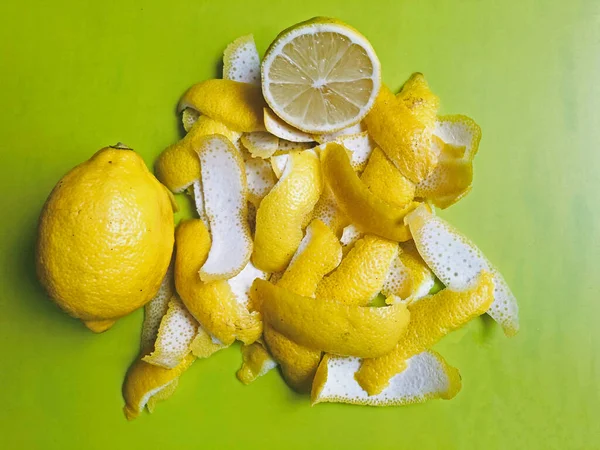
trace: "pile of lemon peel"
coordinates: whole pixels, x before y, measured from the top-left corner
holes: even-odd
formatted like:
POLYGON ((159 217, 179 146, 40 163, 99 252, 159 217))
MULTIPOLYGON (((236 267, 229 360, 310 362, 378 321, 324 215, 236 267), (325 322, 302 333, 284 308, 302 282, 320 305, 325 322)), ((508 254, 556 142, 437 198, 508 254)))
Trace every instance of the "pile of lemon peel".
POLYGON ((241 365, 236 378, 248 385, 277 367, 291 389, 310 395, 312 404, 331 402, 377 406, 403 405, 456 397, 462 386, 460 373, 431 348, 443 337, 486 312, 511 336, 518 331, 518 305, 503 276, 473 243, 435 213, 435 207, 445 209, 465 197, 472 189, 474 162, 481 139, 481 129, 471 118, 461 115, 438 116, 440 100, 421 73, 412 74, 396 95, 382 82, 380 62, 367 39, 351 27, 333 19, 315 18, 282 31, 261 58, 252 35, 241 36, 226 47, 223 57, 223 78, 202 81, 189 88, 177 106, 186 136, 163 151, 155 165, 157 177, 173 193, 190 195, 198 217, 182 221, 176 229, 173 261, 155 297, 146 305, 139 356, 129 370, 123 388, 126 417, 131 420, 174 394, 181 375, 194 363, 241 341, 241 365))

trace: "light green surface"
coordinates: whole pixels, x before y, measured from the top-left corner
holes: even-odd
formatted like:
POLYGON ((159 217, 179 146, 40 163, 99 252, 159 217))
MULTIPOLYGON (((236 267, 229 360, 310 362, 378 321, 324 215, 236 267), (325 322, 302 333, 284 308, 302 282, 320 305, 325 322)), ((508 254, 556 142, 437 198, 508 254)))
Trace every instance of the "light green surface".
POLYGON ((551 449, 592 449, 600 447, 600 304, 597 291, 600 248, 600 25, 600 4, 595 0, 393 1, 303 0, 298 2, 250 1, 25 1, 0 1, 0 134, 1 138, 0 261, 0 449, 238 448, 551 449), (179 135, 174 109, 179 96, 195 81, 214 76, 224 46, 239 35, 253 32, 261 51, 282 28, 315 15, 335 16, 355 26, 371 40, 382 62, 385 81, 396 90, 412 71, 423 71, 442 100, 442 113, 466 113, 478 121, 483 130, 473 193, 443 215, 474 239, 503 272, 520 302, 522 332, 513 339, 505 339, 497 327, 481 319, 436 347, 462 372, 464 388, 454 401, 433 401, 425 405, 383 409, 337 405, 310 407, 307 399, 293 394, 274 371, 247 388, 233 378, 240 361, 237 347, 195 364, 184 376, 174 397, 130 424, 123 419, 120 389, 125 371, 137 352, 142 312, 125 318, 106 334, 94 335, 55 308, 36 283, 33 264, 36 218, 51 188, 65 172, 103 146, 122 140, 140 152, 148 164, 179 135))

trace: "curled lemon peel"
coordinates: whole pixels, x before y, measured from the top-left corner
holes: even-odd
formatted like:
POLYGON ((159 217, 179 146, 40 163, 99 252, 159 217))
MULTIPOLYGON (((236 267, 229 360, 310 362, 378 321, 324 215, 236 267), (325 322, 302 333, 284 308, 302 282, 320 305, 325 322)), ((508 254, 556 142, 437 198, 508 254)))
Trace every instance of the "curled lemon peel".
POLYGON ((407 107, 411 114, 429 129, 433 129, 436 121, 436 117, 439 107, 439 97, 432 92, 422 73, 414 73, 405 83, 396 97, 400 101, 407 107))
POLYGON ((476 245, 443 219, 436 216, 426 209, 420 207, 406 219, 413 235, 415 243, 420 255, 439 279, 449 288, 457 290, 465 289, 478 275, 481 270, 492 273, 494 285, 493 302, 487 312, 494 320, 500 324, 507 336, 512 336, 518 332, 519 326, 518 307, 516 299, 500 272, 490 262, 476 245))
POLYGON ((218 280, 206 283, 202 281, 198 275, 199 270, 206 260, 211 246, 210 234, 200 219, 192 219, 181 222, 176 231, 175 286, 185 305, 206 332, 215 337, 225 345, 229 345, 237 339, 245 343, 251 343, 260 337, 262 330, 262 323, 259 312, 251 312, 238 302, 230 286, 226 280, 218 280))
POLYGON ((144 319, 142 327, 141 340, 141 354, 144 355, 152 351, 157 337, 162 319, 167 312, 169 306, 169 302, 175 293, 173 274, 173 259, 158 290, 154 298, 144 306, 144 319))
POLYGON ((393 205, 400 207, 404 207, 409 204, 415 198, 415 185, 409 180, 401 174, 381 149, 375 148, 372 153, 361 176, 361 180, 369 189, 374 194, 383 200, 393 205))
POLYGON ((252 157, 266 159, 272 156, 279 148, 279 138, 266 131, 258 131, 250 133, 246 133, 242 136, 241 141, 244 147, 248 150, 252 157))
POLYGON ((177 296, 173 296, 169 302, 167 310, 160 323, 153 351, 142 358, 144 362, 170 369, 176 367, 185 357, 190 351, 190 345, 196 334, 198 325, 195 319, 187 310, 181 301, 177 296))
POLYGON ((281 139, 287 142, 302 143, 310 143, 315 139, 309 134, 295 128, 282 120, 268 108, 265 108, 263 112, 264 118, 264 125, 267 131, 281 139))
POLYGON ((365 307, 344 304, 331 300, 300 296, 288 290, 275 286, 265 280, 255 280, 254 287, 261 300, 260 309, 267 324, 277 331, 300 345, 317 350, 348 356, 373 357, 384 355, 392 350, 406 329, 410 315, 405 305, 401 304, 378 308, 365 307))
POLYGON ((435 278, 432 271, 423 260, 416 248, 413 241, 408 241, 401 244, 401 249, 397 257, 393 260, 381 290, 382 294, 387 297, 397 297, 401 300, 410 302, 419 300, 429 294, 435 283, 435 278))
POLYGON ((461 390, 461 378, 457 369, 451 366, 436 352, 429 350, 414 356, 408 360, 406 370, 392 377, 388 386, 381 393, 370 396, 358 383, 354 377, 362 362, 361 358, 325 355, 320 364, 314 379, 311 395, 311 401, 313 405, 326 402, 334 402, 360 405, 383 406, 394 406, 421 403, 434 398, 451 399, 461 390))
POLYGON ((223 135, 233 142, 239 140, 240 134, 231 130, 227 126, 220 122, 205 116, 200 116, 183 139, 165 149, 159 156, 155 164, 156 177, 170 190, 175 193, 182 192, 200 178, 200 162, 197 154, 197 150, 203 138, 208 135, 217 134, 223 135))
POLYGON ((179 103, 178 110, 182 111, 186 108, 192 108, 200 113, 224 124, 233 130, 240 132, 249 132, 263 130, 263 109, 265 105, 260 86, 223 79, 211 79, 200 82, 188 89, 179 103))
POLYGON ((242 359, 242 365, 236 374, 237 378, 244 384, 248 385, 277 366, 276 362, 262 344, 258 342, 256 342, 249 345, 244 345, 241 347, 242 359))
POLYGON ((253 35, 251 34, 239 37, 227 46, 223 55, 223 78, 234 81, 252 84, 260 86, 261 82, 260 77, 260 58, 255 44, 253 35))
POLYGON ((249 260, 252 252, 252 239, 247 219, 248 215, 248 195, 245 164, 239 152, 226 137, 219 135, 205 136, 200 142, 198 149, 198 155, 201 162, 201 170, 205 212, 210 224, 211 246, 207 259, 200 269, 200 278, 204 281, 210 281, 230 278, 238 274, 245 266, 249 260))
POLYGON ((200 116, 200 113, 192 108, 185 108, 181 113, 181 119, 183 128, 186 133, 189 132, 192 127, 196 122, 200 116))
POLYGON ((437 155, 431 148, 431 135, 433 130, 429 129, 417 119, 403 102, 397 99, 387 86, 383 85, 372 109, 364 120, 371 136, 377 144, 405 177, 414 183, 424 180, 433 170, 437 162, 437 155))
POLYGON ((338 205, 352 223, 365 233, 371 233, 393 241, 405 241, 411 238, 408 228, 404 223, 404 217, 418 205, 415 201, 403 208, 389 204, 371 192, 354 171, 350 163, 348 155, 342 146, 336 143, 328 143, 321 153, 324 179, 331 190, 338 205))
POLYGON ((263 199, 257 211, 254 244, 254 252, 252 256, 252 260, 255 266, 267 272, 275 272, 282 271, 288 264, 302 239, 302 229, 308 218, 322 191, 323 185, 319 160, 316 154, 310 150, 291 155, 283 174, 275 186, 263 199))
POLYGON ((317 298, 325 298, 348 304, 366 306, 380 292, 393 259, 398 255, 398 244, 372 235, 366 235, 355 243, 352 249, 345 255, 337 269, 323 279, 319 284, 316 291, 317 298))
POLYGON ((494 285, 492 275, 487 272, 483 272, 473 285, 467 289, 460 291, 445 289, 432 296, 426 297, 408 306, 411 317, 406 333, 401 337, 394 350, 377 358, 365 359, 356 375, 356 381, 371 395, 378 394, 384 390, 392 377, 406 369, 407 360, 431 347, 447 334, 461 327, 474 318, 486 312, 493 299, 494 285))

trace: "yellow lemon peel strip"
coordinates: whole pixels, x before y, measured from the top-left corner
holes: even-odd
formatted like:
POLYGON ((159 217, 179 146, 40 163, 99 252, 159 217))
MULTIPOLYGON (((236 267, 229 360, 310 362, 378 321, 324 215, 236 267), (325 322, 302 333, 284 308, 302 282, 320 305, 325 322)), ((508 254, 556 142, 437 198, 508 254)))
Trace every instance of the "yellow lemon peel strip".
POLYGON ((169 386, 178 379, 181 374, 188 369, 195 359, 194 355, 188 354, 177 366, 172 369, 168 369, 150 364, 142 360, 137 360, 130 368, 127 374, 123 387, 123 394, 126 404, 124 408, 124 412, 128 420, 132 420, 138 417, 148 402, 152 397, 157 395, 164 389, 169 389, 169 386))
POLYGON ((260 58, 254 40, 253 35, 249 34, 238 38, 228 45, 224 51, 223 60, 223 78, 234 81, 252 84, 260 86, 261 82, 260 77, 260 58))
POLYGON ((224 124, 233 130, 241 132, 263 131, 263 109, 265 105, 260 86, 230 80, 218 79, 210 79, 196 84, 187 90, 179 103, 178 110, 182 111, 186 108, 192 108, 200 113, 224 124))
POLYGON ((192 127, 196 122, 200 116, 199 112, 191 108, 186 108, 182 111, 181 116, 182 123, 185 133, 189 132, 192 127))
POLYGON ((277 184, 273 188, 263 199, 257 211, 254 250, 252 260, 255 266, 267 272, 276 272, 284 270, 298 247, 303 236, 302 228, 322 192, 323 185, 319 157, 310 150, 291 155, 283 173, 277 184))
POLYGON ((176 367, 185 357, 190 351, 190 345, 196 334, 198 325, 196 321, 193 317, 187 310, 179 298, 175 295, 169 302, 168 309, 161 321, 154 347, 153 352, 143 357, 143 361, 155 365, 170 369, 176 367))
POLYGON ((419 208, 406 219, 414 236, 415 243, 420 254, 431 269, 442 282, 449 288, 457 290, 464 289, 475 279, 482 270, 490 272, 493 276, 494 288, 493 302, 487 312, 493 319, 501 325, 506 335, 511 336, 517 333, 519 328, 518 305, 515 297, 500 272, 493 266, 476 245, 445 221, 423 208, 419 208))
POLYGON ((262 376, 277 366, 277 363, 271 356, 261 343, 257 342, 248 345, 244 345, 241 347, 242 359, 242 365, 236 374, 237 378, 243 383, 247 385, 254 381, 259 377, 262 376))
POLYGON ((403 208, 387 203, 371 192, 354 171, 351 165, 347 154, 342 146, 336 143, 328 143, 321 154, 324 179, 335 197, 337 203, 350 221, 365 233, 371 233, 393 241, 405 241, 411 238, 408 228, 404 224, 404 217, 418 205, 414 202, 403 208))
POLYGON ((200 178, 200 162, 197 153, 200 143, 205 136, 215 134, 220 134, 226 136, 230 141, 234 142, 239 139, 240 134, 231 130, 223 124, 206 116, 200 116, 185 137, 178 142, 166 148, 159 156, 155 164, 155 169, 157 178, 174 193, 178 193, 182 192, 194 182, 200 178))
MULTIPOLYGON (((265 195, 272 189, 276 182, 276 178, 270 161, 259 158, 252 157, 248 151, 242 147, 241 152, 244 160, 248 192, 248 199, 255 208, 258 207, 265 195)), ((247 213, 255 220, 256 209, 253 214, 247 213)))
POLYGON ((360 177, 362 182, 367 186, 372 193, 388 203, 401 207, 408 205, 415 198, 415 185, 409 180, 401 174, 381 149, 375 148, 371 154, 366 166, 360 177))
POLYGON ((342 235, 339 242, 343 245, 342 250, 345 255, 350 249, 351 250, 353 246, 357 241, 363 237, 362 233, 355 225, 351 224, 343 228, 342 235))
POLYGON ((172 261, 156 295, 150 302, 145 305, 144 310, 144 319, 142 327, 141 340, 141 354, 144 355, 152 351, 156 340, 162 319, 167 312, 169 306, 169 302, 175 293, 173 274, 173 261, 172 261))
POLYGON ((250 153, 252 157, 266 159, 272 156, 279 148, 279 138, 268 132, 262 131, 255 131, 257 132, 247 133, 242 136, 241 141, 244 146, 250 153))
POLYGON ((193 219, 181 222, 176 231, 175 286, 183 301, 190 312, 201 325, 204 330, 217 339, 224 345, 230 345, 236 338, 248 344, 259 338, 262 331, 262 323, 259 312, 249 312, 247 308, 240 304, 227 281, 221 280, 206 283, 201 281, 198 275, 198 270, 206 261, 211 244, 210 234, 200 219, 193 219))
POLYGON ((336 236, 340 236, 345 226, 349 225, 349 220, 339 206, 332 191, 328 186, 324 186, 323 191, 319 199, 312 212, 311 217, 312 220, 318 219, 324 223, 333 231, 336 236))
POLYGON ((220 350, 228 347, 228 345, 224 344, 209 334, 200 326, 199 327, 196 335, 190 344, 190 350, 195 357, 203 359, 210 357, 213 354, 220 350))
POLYGON ((381 393, 371 396, 359 385, 354 376, 360 367, 362 359, 354 357, 342 357, 331 355, 325 355, 321 362, 313 383, 311 395, 311 401, 313 405, 326 402, 335 402, 362 405, 379 406, 395 406, 419 403, 436 398, 451 399, 461 390, 461 378, 457 369, 451 366, 438 354, 432 351, 425 351, 410 358, 407 362, 407 368, 402 372, 392 377, 389 384, 381 393))
POLYGON ((372 235, 367 235, 355 243, 353 247, 344 257, 339 267, 329 275, 322 279, 317 288, 316 293, 317 298, 325 298, 348 304, 366 306, 380 291, 385 280, 391 264, 398 253, 398 244, 372 235))
POLYGON ((347 135, 337 138, 336 141, 342 145, 348 150, 350 151, 350 158, 351 164, 355 171, 363 171, 365 168, 371 154, 376 147, 377 146, 366 131, 359 134, 347 135))
POLYGON ((418 253, 413 241, 408 241, 401 244, 401 249, 397 257, 393 260, 381 290, 382 294, 387 297, 397 297, 402 300, 411 302, 416 301, 426 296, 434 286, 435 280, 433 273, 418 253))
POLYGON ((374 106, 364 120, 371 136, 377 144, 386 154, 403 175, 416 184, 429 176, 437 163, 437 155, 431 148, 431 134, 433 130, 428 130, 411 112, 403 102, 397 99, 387 86, 383 85, 380 91, 374 106))
POLYGON ((261 309, 265 322, 277 331, 295 342, 309 348, 347 356, 374 357, 384 355, 392 350, 405 331, 408 324, 410 315, 405 305, 401 304, 378 308, 365 307, 343 304, 335 301, 301 296, 263 280, 256 280, 254 284, 257 296, 261 298, 261 309))
POLYGON ((400 91, 395 97, 404 103, 414 117, 416 118, 429 129, 433 129, 436 120, 436 116, 439 108, 439 98, 430 90, 429 86, 422 73, 414 73, 405 83, 400 91))
POLYGON ((248 196, 245 165, 240 154, 230 141, 225 137, 220 135, 206 136, 200 143, 198 153, 201 164, 202 182, 206 215, 209 221, 212 244, 206 261, 200 271, 200 278, 204 281, 210 281, 230 278, 240 272, 245 266, 249 260, 252 252, 252 239, 247 219, 248 212, 247 207, 248 196))
POLYGON ((378 358, 364 360, 360 369, 356 374, 356 378, 360 385, 371 395, 378 394, 384 390, 392 377, 406 369, 406 361, 412 357, 431 347, 447 334, 461 327, 474 318, 482 314, 487 310, 493 299, 493 291, 494 287, 492 277, 489 273, 484 272, 469 289, 458 291, 446 289, 409 305, 411 319, 406 332, 401 338, 394 350, 378 358))

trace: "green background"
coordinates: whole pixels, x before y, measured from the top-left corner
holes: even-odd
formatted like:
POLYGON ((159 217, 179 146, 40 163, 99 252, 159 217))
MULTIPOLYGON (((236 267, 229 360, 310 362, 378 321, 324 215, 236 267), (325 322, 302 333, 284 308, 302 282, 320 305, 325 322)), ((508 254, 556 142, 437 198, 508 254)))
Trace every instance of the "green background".
POLYGON ((600 2, 593 0, 394 1, 302 0, 297 2, 251 1, 158 1, 6 0, 0 4, 0 188, 0 284, 0 449, 208 448, 313 448, 600 449, 600 303, 597 290, 600 248, 600 2), (441 113, 462 113, 474 117, 483 129, 473 193, 442 215, 471 237, 500 268, 520 302, 522 331, 513 339, 505 339, 497 326, 482 318, 444 340, 437 348, 463 375, 463 389, 456 399, 408 407, 376 408, 324 404, 311 408, 308 399, 290 392, 275 370, 246 388, 233 377, 241 361, 237 346, 196 364, 182 378, 178 392, 154 412, 128 424, 122 413, 121 382, 137 351, 142 311, 130 315, 105 334, 95 335, 57 309, 47 298, 35 279, 33 250, 37 217, 49 191, 64 173, 102 147, 121 140, 139 151, 150 166, 163 148, 179 138, 175 105, 180 95, 194 82, 216 76, 223 47, 239 35, 253 32, 261 52, 281 29, 315 15, 335 16, 353 25, 370 38, 382 63, 385 82, 396 90, 413 71, 422 71, 442 101, 441 113))

